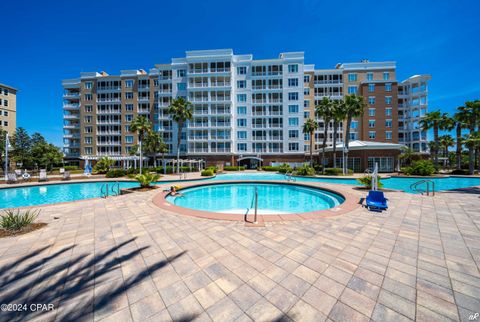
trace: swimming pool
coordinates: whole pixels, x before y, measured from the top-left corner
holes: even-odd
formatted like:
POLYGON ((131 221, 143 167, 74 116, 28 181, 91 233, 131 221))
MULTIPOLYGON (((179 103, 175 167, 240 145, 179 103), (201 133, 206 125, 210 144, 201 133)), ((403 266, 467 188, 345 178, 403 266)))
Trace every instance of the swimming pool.
MULTIPOLYGON (((98 198, 102 196, 101 189, 105 182, 86 182, 84 183, 65 183, 31 186, 0 189, 0 208, 8 208, 46 204, 52 204, 94 198, 98 198)), ((140 185, 136 182, 119 182, 120 188, 126 188, 137 187, 140 185)), ((111 184, 109 190, 111 190, 111 184)))
POLYGON ((333 208, 343 203, 344 199, 342 196, 322 189, 312 188, 289 184, 242 183, 223 183, 189 188, 181 190, 181 196, 167 196, 167 201, 177 206, 205 211, 235 214, 241 214, 252 213, 254 206, 254 197, 256 188, 258 193, 258 214, 268 215, 271 214, 288 214, 318 211, 333 208))
MULTIPOLYGON (((435 191, 449 190, 474 186, 480 186, 480 178, 462 177, 446 177, 444 178, 427 178, 435 183, 435 191)), ((220 174, 210 180, 270 180, 274 181, 281 180, 285 181, 285 177, 283 174, 273 173, 231 173, 227 174, 220 174)), ((410 185, 425 178, 411 177, 406 178, 392 177, 382 179, 383 186, 388 189, 401 190, 408 193, 418 193, 410 189, 410 185)), ((295 177, 296 182, 321 182, 337 184, 343 184, 361 186, 356 179, 334 178, 319 178, 299 177, 295 177)))

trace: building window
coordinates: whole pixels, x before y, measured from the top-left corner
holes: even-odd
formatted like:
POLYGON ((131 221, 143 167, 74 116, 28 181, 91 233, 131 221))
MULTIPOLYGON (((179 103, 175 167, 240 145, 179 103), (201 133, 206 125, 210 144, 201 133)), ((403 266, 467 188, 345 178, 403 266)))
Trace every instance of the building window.
POLYGON ((385 86, 385 91, 387 92, 391 92, 392 90, 392 84, 390 83, 386 83, 385 86))
POLYGON ((131 114, 126 114, 125 117, 126 122, 131 122, 133 119, 133 115, 131 114))
POLYGON ((374 77, 372 76, 374 76, 372 72, 368 72, 366 75, 367 81, 372 81, 374 77))
POLYGON ((84 151, 86 155, 91 155, 93 152, 93 148, 91 147, 86 147, 85 146, 84 151))
POLYGON ((247 112, 247 107, 245 106, 238 106, 237 109, 237 114, 241 115, 245 115, 247 112))
POLYGON ((237 75, 246 75, 247 71, 247 67, 245 66, 240 66, 242 67, 237 67, 237 75))
POLYGON ((299 133, 298 130, 289 130, 289 138, 292 139, 297 139, 299 137, 299 133))
POLYGON ((304 94, 305 96, 310 95, 310 88, 306 87, 305 89, 304 87, 304 94))
POLYGON ((134 108, 133 104, 126 104, 125 106, 125 110, 128 111, 133 111, 134 109, 134 108))
MULTIPOLYGON (((8 89, 4 88, 6 89, 3 89, 3 92, 5 96, 8 96, 9 92, 8 89)), ((1 89, 0 92, 1 94, 1 89)))
POLYGON ((125 143, 128 144, 133 144, 133 136, 125 136, 125 143))
POLYGON ((386 96, 385 98, 385 102, 387 105, 391 105, 392 101, 392 97, 390 96, 386 96))
POLYGON ((245 143, 238 143, 237 146, 238 151, 247 151, 247 144, 245 143))
POLYGON ((376 113, 376 109, 374 108, 369 108, 368 114, 370 117, 374 117, 376 113))
POLYGON ((181 91, 186 90, 186 83, 177 83, 177 90, 181 91))
POLYGON ((375 90, 375 84, 368 84, 368 91, 370 92, 374 92, 375 90))
POLYGON ((350 140, 357 140, 357 133, 352 133, 351 131, 350 136, 350 140))
POLYGON ((386 108, 385 113, 386 116, 391 116, 392 114, 392 108, 386 108))
POLYGON ((369 139, 375 139, 376 137, 376 132, 374 131, 369 131, 369 139))
POLYGON ((84 84, 84 88, 87 89, 92 89, 93 83, 91 82, 85 82, 84 84))
POLYGON ((240 127, 246 127, 247 125, 247 120, 245 119, 237 119, 237 126, 240 127))
POLYGON ((389 80, 390 78, 390 73, 388 72, 383 72, 383 80, 389 80))
POLYGON ((388 128, 391 128, 392 126, 392 121, 391 119, 387 119, 385 122, 385 126, 388 128))
POLYGON ((309 108, 310 106, 310 100, 304 100, 304 108, 309 108))
POLYGON ((237 94, 237 102, 245 102, 247 101, 247 97, 246 94, 237 94))
POLYGON ((237 134, 237 138, 240 139, 247 139, 247 132, 245 131, 238 131, 237 134))
POLYGON ((84 129, 84 133, 92 133, 93 129, 92 130, 92 126, 85 126, 84 129))
POLYGON ((237 81, 237 88, 246 88, 246 81, 244 80, 241 80, 237 81))
POLYGON ((89 136, 84 138, 84 143, 87 144, 92 144, 92 137, 89 136))
POLYGON ((125 132, 130 132, 130 125, 125 125, 125 132))
POLYGON ((357 86, 348 86, 348 94, 356 94, 358 90, 357 86))
POLYGON ((299 144, 297 143, 289 143, 288 148, 289 146, 289 151, 298 151, 299 149, 299 144))
POLYGON ((154 86, 157 87, 159 86, 159 80, 158 79, 154 79, 154 86))
POLYGON ((132 80, 125 80, 125 87, 128 88, 133 88, 134 81, 132 80))
POLYGON ((288 99, 291 101, 298 101, 298 92, 290 92, 292 93, 288 93, 288 99))
POLYGON ((310 81, 310 75, 304 75, 304 83, 309 83, 310 81))
POLYGON ((296 118, 290 118, 288 119, 289 125, 290 126, 298 126, 299 121, 298 118, 294 117, 296 118))
POLYGON ((5 121, 3 122, 4 126, 8 126, 9 124, 9 122, 7 121, 5 121))
POLYGON ((183 70, 177 70, 177 77, 182 78, 180 77, 185 77, 186 75, 186 70, 182 69, 183 70))
POLYGON ((128 99, 133 99, 133 92, 126 92, 125 94, 125 98, 128 99))
POLYGON ((85 105, 85 112, 87 113, 91 113, 93 109, 92 105, 85 105))
POLYGON ((299 109, 298 105, 289 105, 288 108, 288 112, 292 114, 294 113, 298 113, 299 109))
POLYGON ((288 86, 291 87, 298 87, 298 78, 289 78, 288 81, 288 86))
POLYGON ((368 98, 368 102, 370 105, 374 105, 375 103, 375 97, 370 97, 368 98))
POLYGON ((368 122, 369 128, 375 128, 375 120, 369 120, 368 122))
MULTIPOLYGON (((3 114, 4 116, 8 116, 9 114, 9 112, 8 111, 4 111, 3 114)), ((1 114, 1 113, 0 112, 0 114, 1 114)))
POLYGON ((85 124, 86 123, 91 123, 92 121, 92 116, 90 115, 88 115, 84 117, 85 124))
POLYGON ((298 65, 296 64, 291 64, 289 65, 288 66, 288 72, 291 73, 298 73, 298 65))
POLYGON ((355 73, 349 73, 348 76, 348 80, 349 82, 353 82, 357 81, 357 74, 355 73))
POLYGON ((92 99, 92 94, 87 93, 87 94, 84 95, 84 97, 85 101, 91 101, 92 99))
POLYGON ((358 121, 354 120, 352 121, 351 122, 351 129, 357 129, 358 127, 358 121))
POLYGON ((304 111, 304 118, 307 119, 310 117, 310 112, 308 111, 304 111))
POLYGON ((387 140, 392 140, 392 131, 386 131, 385 134, 387 140))

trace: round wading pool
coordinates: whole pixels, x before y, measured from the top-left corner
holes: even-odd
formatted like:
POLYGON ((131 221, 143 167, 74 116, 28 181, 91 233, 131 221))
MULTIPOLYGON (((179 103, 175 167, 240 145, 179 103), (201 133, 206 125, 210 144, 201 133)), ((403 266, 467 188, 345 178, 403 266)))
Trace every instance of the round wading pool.
POLYGON ((260 183, 221 183, 223 184, 205 185, 180 190, 181 195, 175 196, 167 196, 166 200, 175 205, 181 207, 204 211, 233 214, 251 214, 255 206, 255 190, 258 194, 258 214, 266 215, 273 214, 294 214, 318 211, 332 208, 337 206, 344 202, 344 198, 340 195, 323 189, 290 184, 260 183))

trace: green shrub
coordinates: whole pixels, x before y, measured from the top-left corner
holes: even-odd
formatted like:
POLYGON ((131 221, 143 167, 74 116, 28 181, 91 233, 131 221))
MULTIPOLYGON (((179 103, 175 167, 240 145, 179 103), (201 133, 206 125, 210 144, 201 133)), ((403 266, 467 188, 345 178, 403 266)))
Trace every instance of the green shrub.
POLYGON ((431 175, 435 173, 435 168, 432 162, 428 160, 420 160, 418 161, 414 161, 411 166, 403 168, 403 170, 404 174, 409 175, 431 176, 431 175))
POLYGON ((319 174, 323 172, 322 171, 323 168, 321 164, 315 163, 313 166, 313 167, 315 170, 315 172, 319 174))
POLYGON ((282 164, 279 168, 278 172, 283 173, 291 172, 293 170, 289 164, 282 164))
POLYGON ((111 169, 106 173, 106 177, 109 178, 115 178, 122 177, 126 175, 126 171, 122 169, 111 169))
MULTIPOLYGON (((372 188, 372 176, 368 175, 362 177, 357 179, 358 182, 367 188, 370 189, 372 188)), ((382 188, 383 186, 383 184, 381 182, 381 177, 379 176, 377 176, 377 184, 378 188, 382 188)))
POLYGON ((343 174, 343 170, 340 168, 325 168, 325 174, 328 175, 341 175, 343 174))
POLYGON ((280 171, 280 166, 264 166, 261 168, 263 171, 276 172, 280 171))
POLYGON ((218 169, 216 166, 210 166, 205 169, 206 170, 210 170, 214 173, 217 173, 218 169))
POLYGON ((311 176, 315 175, 315 170, 314 168, 309 166, 306 164, 304 164, 304 165, 298 168, 297 169, 295 173, 296 175, 305 176, 311 176))
POLYGON ((140 184, 142 188, 145 188, 150 187, 150 186, 152 183, 157 181, 160 177, 160 175, 153 173, 148 173, 144 174, 139 174, 135 176, 135 178, 140 184))
POLYGON ((103 174, 107 173, 110 169, 110 168, 114 163, 115 162, 107 157, 103 157, 99 160, 98 160, 93 169, 95 173, 103 174))
POLYGON ((225 166, 224 169, 226 171, 244 171, 245 169, 245 167, 243 166, 225 166))
POLYGON ((457 169, 453 170, 450 174, 455 175, 468 175, 469 173, 469 171, 464 169, 457 169))
POLYGON ((201 176, 213 176, 214 174, 214 172, 210 169, 206 169, 201 172, 201 176))
POLYGON ((15 210, 5 210, 5 215, 0 215, 0 228, 11 231, 16 231, 20 230, 33 223, 38 216, 41 210, 26 210, 25 212, 21 213, 19 209, 15 210))
POLYGON ((79 167, 77 166, 66 166, 63 168, 67 171, 70 171, 79 170, 79 167))

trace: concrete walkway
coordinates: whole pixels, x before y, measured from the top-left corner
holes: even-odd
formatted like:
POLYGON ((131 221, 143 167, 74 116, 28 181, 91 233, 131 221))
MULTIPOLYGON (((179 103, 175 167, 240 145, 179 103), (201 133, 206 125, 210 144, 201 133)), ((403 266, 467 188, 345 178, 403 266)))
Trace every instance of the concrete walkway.
MULTIPOLYGON (((275 320, 292 321, 467 321, 470 315, 480 311, 480 195, 472 192, 438 193, 434 198, 397 192, 388 193, 390 209, 383 213, 374 213, 362 208, 340 216, 305 221, 269 223, 263 228, 248 228, 242 223, 200 219, 169 213, 156 207, 151 201, 158 191, 42 207, 41 221, 50 223, 46 228, 26 235, 0 240, 0 298, 2 303, 37 303, 52 304, 56 308, 50 311, 0 312, 0 321, 30 320, 47 321, 172 321, 271 321, 275 320)), ((364 194, 352 189, 359 197, 364 194)))

